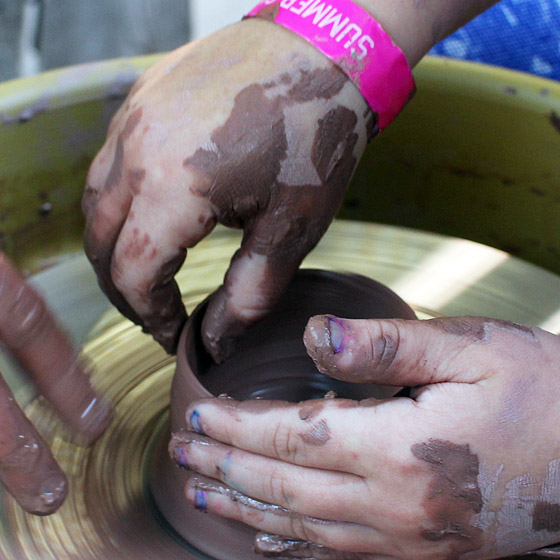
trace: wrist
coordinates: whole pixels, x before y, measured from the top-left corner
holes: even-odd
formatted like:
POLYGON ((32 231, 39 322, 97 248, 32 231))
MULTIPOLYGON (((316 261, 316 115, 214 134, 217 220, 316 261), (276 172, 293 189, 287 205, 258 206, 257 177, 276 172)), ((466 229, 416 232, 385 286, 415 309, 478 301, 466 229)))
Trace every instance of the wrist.
POLYGON ((411 68, 415 66, 432 46, 432 40, 428 31, 428 19, 416 5, 419 3, 408 0, 352 0, 367 11, 379 22, 395 43, 403 52, 411 68))
POLYGON ((349 0, 332 0, 328 5, 320 0, 262 0, 245 18, 261 18, 271 21, 301 37, 338 66, 356 87, 370 107, 380 131, 390 124, 416 90, 410 68, 402 51, 382 26, 363 6, 349 0))
POLYGON ((428 2, 420 2, 409 0, 352 0, 370 13, 381 25, 403 52, 410 66, 414 67, 433 46, 473 18, 497 2, 497 0, 470 0, 466 2, 462 0, 432 0, 428 2))

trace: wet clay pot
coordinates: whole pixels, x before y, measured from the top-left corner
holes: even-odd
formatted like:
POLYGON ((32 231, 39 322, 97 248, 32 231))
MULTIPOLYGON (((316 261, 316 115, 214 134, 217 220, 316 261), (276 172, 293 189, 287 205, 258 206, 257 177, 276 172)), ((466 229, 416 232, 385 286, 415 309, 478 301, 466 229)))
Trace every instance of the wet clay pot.
MULTIPOLYGON (((182 333, 177 356, 177 366, 171 393, 171 433, 186 429, 185 414, 187 406, 196 399, 225 394, 240 400, 257 398, 286 400, 293 402, 324 397, 327 392, 333 391, 340 397, 360 400, 368 397, 386 398, 394 395, 400 388, 346 383, 328 378, 317 371, 303 344, 303 333, 308 320, 312 315, 331 314, 346 318, 415 318, 414 311, 394 293, 383 285, 365 277, 313 270, 300 270, 288 291, 271 314, 254 326, 240 342, 234 355, 221 365, 215 364, 204 350, 200 335, 200 328, 206 307, 205 301, 194 312, 182 333)), ((167 438, 158 452, 152 476, 152 491, 160 511, 174 530, 195 548, 221 560, 261 558, 253 552, 253 541, 256 531, 243 524, 196 511, 184 498, 184 487, 191 473, 175 466, 167 456, 167 438)))

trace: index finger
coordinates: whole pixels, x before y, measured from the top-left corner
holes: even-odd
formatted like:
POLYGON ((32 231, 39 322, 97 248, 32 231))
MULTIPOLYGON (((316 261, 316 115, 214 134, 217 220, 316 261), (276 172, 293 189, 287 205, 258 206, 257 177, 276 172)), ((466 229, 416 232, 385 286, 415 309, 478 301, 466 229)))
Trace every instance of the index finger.
POLYGON ((240 402, 229 398, 211 398, 193 403, 186 412, 187 428, 205 434, 223 443, 251 452, 301 466, 339 471, 364 476, 359 459, 364 452, 364 440, 370 450, 386 453, 394 446, 394 430, 387 429, 390 422, 394 429, 394 414, 400 414, 403 418, 410 415, 414 406, 409 399, 393 399, 382 401, 375 399, 360 401, 341 399, 318 399, 295 403, 279 401, 254 400, 240 402), (391 415, 384 413, 390 409, 391 415))

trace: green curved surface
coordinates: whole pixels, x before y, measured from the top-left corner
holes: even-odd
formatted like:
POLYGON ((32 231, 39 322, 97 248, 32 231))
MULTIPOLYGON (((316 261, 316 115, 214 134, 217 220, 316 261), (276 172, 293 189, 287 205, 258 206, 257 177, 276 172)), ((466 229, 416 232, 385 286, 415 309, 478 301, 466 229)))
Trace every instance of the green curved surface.
MULTIPOLYGON (((381 137, 371 143, 357 171, 341 211, 342 218, 400 225, 471 239, 502 249, 559 274, 560 270, 560 84, 540 78, 481 65, 427 57, 415 71, 418 88, 416 99, 381 137)), ((102 143, 109 120, 137 76, 155 60, 156 56, 103 62, 46 73, 36 77, 0 84, 0 247, 29 271, 45 265, 45 259, 55 258, 80 246, 83 226, 79 205, 88 165, 102 143)))

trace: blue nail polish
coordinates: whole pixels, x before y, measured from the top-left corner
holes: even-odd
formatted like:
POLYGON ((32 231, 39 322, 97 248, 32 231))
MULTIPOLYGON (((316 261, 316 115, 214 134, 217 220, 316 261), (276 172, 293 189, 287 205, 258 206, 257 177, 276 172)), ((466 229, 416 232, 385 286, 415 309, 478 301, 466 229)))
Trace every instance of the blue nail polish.
POLYGON ((208 510, 207 496, 207 492, 202 490, 197 489, 195 492, 195 496, 194 505, 196 509, 205 512, 208 510))
POLYGON ((341 352, 344 348, 345 330, 344 325, 342 321, 338 319, 333 317, 328 318, 329 325, 330 339, 330 343, 334 353, 337 354, 341 352))
POLYGON ((178 465, 184 468, 189 468, 188 459, 187 460, 186 449, 182 446, 175 447, 173 452, 174 460, 178 465))
POLYGON ((193 430, 199 433, 203 433, 203 431, 201 428, 200 419, 200 415, 196 410, 194 411, 193 411, 190 417, 190 425, 192 429, 193 430))

